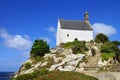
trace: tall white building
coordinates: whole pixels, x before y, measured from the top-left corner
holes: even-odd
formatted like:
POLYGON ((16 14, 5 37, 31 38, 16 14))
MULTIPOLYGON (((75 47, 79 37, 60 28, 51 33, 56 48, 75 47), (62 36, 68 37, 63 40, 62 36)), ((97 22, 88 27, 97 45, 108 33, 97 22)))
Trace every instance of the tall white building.
POLYGON ((73 41, 76 39, 78 39, 80 41, 88 41, 93 40, 93 30, 90 24, 89 19, 89 15, 87 11, 84 15, 84 20, 83 21, 75 20, 69 20, 59 19, 58 21, 57 34, 56 39, 57 37, 56 41, 56 45, 60 45, 60 43, 72 42, 73 41))

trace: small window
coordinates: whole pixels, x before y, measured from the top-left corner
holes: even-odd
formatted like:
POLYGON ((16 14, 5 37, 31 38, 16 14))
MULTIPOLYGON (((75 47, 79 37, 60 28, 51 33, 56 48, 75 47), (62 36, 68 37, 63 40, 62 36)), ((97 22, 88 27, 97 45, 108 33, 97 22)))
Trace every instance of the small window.
POLYGON ((69 34, 67 34, 67 37, 69 37, 69 34))

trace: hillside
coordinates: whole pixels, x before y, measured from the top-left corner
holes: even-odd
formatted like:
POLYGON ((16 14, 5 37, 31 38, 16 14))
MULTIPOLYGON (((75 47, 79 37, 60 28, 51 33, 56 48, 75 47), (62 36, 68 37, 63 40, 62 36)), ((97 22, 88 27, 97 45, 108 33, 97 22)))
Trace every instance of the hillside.
MULTIPOLYGON (((119 62, 120 62, 119 56, 120 50, 118 46, 120 45, 120 42, 116 41, 110 42, 108 38, 104 35, 102 34, 98 34, 100 35, 96 36, 95 41, 85 42, 87 41, 79 41, 76 39, 72 42, 63 43, 56 47, 51 49, 49 49, 49 46, 45 41, 41 40, 35 40, 35 41, 30 52, 30 58, 24 62, 14 77, 15 79, 16 80, 38 80, 44 80, 44 76, 46 76, 45 80, 51 76, 54 78, 54 77, 58 77, 58 79, 56 80, 59 80, 59 76, 64 76, 60 74, 63 72, 64 75, 71 73, 77 72, 76 76, 78 74, 82 75, 81 73, 86 76, 89 75, 97 77, 100 80, 116 80, 115 76, 114 76, 110 74, 104 74, 106 75, 98 74, 104 71, 111 72, 109 71, 119 72, 120 70, 120 66, 119 62), (55 71, 56 75, 52 75, 50 74, 54 74, 55 71), (104 78, 100 78, 101 75, 104 78), (85 75, 86 74, 88 75, 85 75)), ((75 80, 74 75, 70 78, 69 76, 69 80, 72 78, 74 78, 71 80, 75 80)), ((51 78, 51 80, 55 80, 53 79, 51 78)), ((87 80, 86 78, 85 80, 87 80)))

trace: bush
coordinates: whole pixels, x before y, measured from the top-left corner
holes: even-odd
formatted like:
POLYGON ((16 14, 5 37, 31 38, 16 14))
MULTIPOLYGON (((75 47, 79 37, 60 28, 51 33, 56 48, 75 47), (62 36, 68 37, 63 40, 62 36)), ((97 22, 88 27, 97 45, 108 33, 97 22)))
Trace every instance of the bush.
POLYGON ((117 41, 112 41, 112 44, 113 42, 116 46, 120 46, 120 42, 116 40, 117 41))
POLYGON ((27 69, 31 68, 31 63, 29 62, 28 61, 25 65, 25 69, 27 69))
POLYGON ((46 41, 42 40, 35 40, 33 44, 32 48, 30 52, 32 57, 40 56, 41 57, 45 55, 45 53, 49 53, 50 52, 49 47, 49 46, 46 41))
POLYGON ((112 53, 116 54, 117 51, 119 51, 119 49, 115 44, 111 42, 106 42, 108 43, 103 44, 100 49, 101 52, 104 53, 112 53))
POLYGON ((64 44, 64 48, 71 48, 72 49, 74 54, 81 53, 85 53, 83 52, 88 51, 88 49, 85 44, 87 42, 83 41, 80 41, 76 40, 73 42, 68 42, 64 44))
POLYGON ((106 60, 106 61, 110 59, 111 58, 115 57, 115 54, 113 53, 104 53, 101 55, 102 59, 102 60, 106 60))
POLYGON ((102 33, 100 33, 96 35, 95 40, 96 43, 104 43, 109 41, 108 37, 102 33))
POLYGON ((97 51, 93 48, 91 49, 92 55, 93 56, 94 56, 96 52, 97 51))

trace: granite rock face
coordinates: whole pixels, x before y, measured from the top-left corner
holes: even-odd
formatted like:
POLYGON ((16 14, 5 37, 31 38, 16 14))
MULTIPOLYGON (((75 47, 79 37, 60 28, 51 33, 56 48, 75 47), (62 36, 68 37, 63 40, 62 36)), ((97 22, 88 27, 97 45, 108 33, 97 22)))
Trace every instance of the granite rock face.
MULTIPOLYGON (((87 51, 83 54, 82 53, 74 54, 73 53, 72 49, 68 48, 63 48, 59 47, 53 48, 50 50, 50 53, 43 55, 45 56, 41 58, 43 59, 38 61, 39 62, 33 62, 35 61, 30 58, 23 63, 19 70, 16 74, 15 77, 17 77, 19 75, 31 73, 35 71, 36 70, 41 70, 39 69, 44 68, 50 71, 71 71, 80 72, 88 74, 90 73, 91 75, 91 72, 95 72, 95 73, 101 69, 103 67, 111 65, 110 62, 113 60, 111 59, 107 61, 103 61, 101 60, 100 45, 95 43, 86 43, 87 46, 89 50, 87 51), (29 62, 31 65, 32 66, 28 69, 25 69, 25 64, 29 62), (93 50, 94 48, 95 52, 94 57, 93 55, 92 48, 93 50)), ((111 80, 115 80, 112 75, 106 75, 102 76, 103 80, 105 80, 104 78, 106 78, 106 80, 111 80)), ((119 71, 118 69, 117 71, 119 71)))

